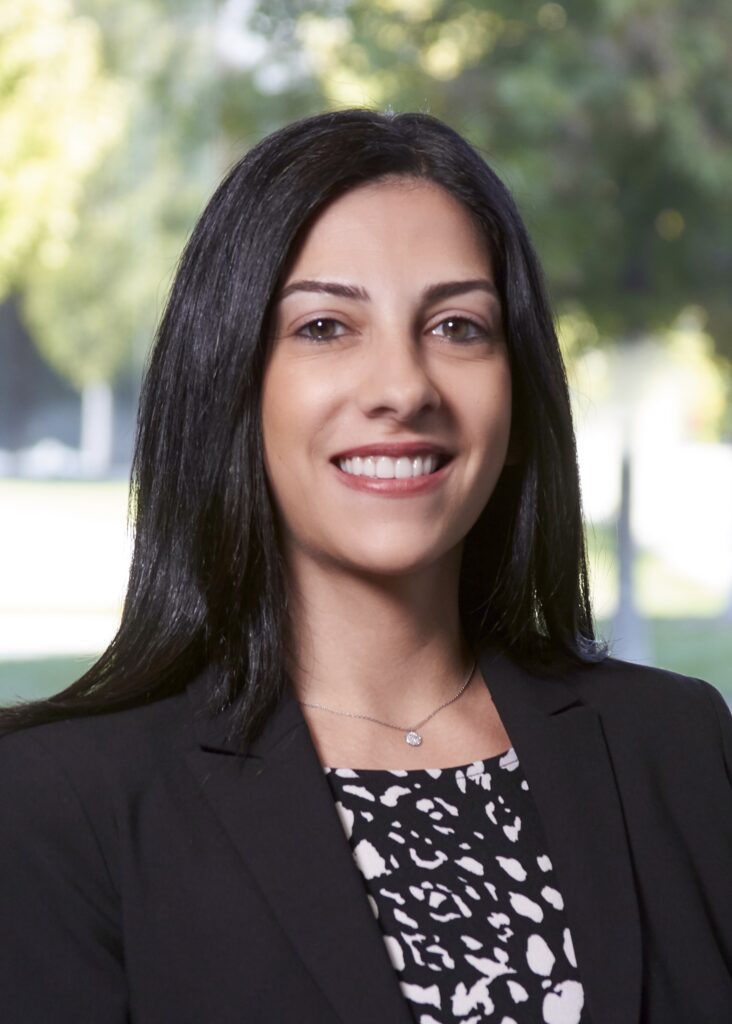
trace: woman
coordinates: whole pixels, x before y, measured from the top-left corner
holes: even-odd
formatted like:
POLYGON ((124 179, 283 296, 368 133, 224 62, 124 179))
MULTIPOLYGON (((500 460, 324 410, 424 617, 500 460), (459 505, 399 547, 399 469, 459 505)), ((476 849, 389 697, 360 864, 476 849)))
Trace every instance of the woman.
POLYGON ((0 884, 5 932, 1 982, 6 1020, 14 1022, 333 1022, 679 1024, 732 1020, 732 719, 719 693, 706 682, 616 661, 593 639, 573 434, 564 372, 535 256, 509 193, 468 143, 431 116, 349 110, 305 119, 263 140, 232 170, 205 210, 182 259, 146 376, 134 468, 135 550, 122 623, 115 641, 89 673, 54 699, 5 710, 3 719, 0 884))

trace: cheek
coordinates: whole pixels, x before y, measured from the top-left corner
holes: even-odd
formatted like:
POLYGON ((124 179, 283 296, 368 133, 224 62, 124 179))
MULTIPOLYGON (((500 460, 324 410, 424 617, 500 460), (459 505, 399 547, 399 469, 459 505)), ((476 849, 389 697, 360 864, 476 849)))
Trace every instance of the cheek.
POLYGON ((484 458, 491 460, 498 455, 504 455, 508 445, 511 428, 512 410, 511 379, 507 367, 501 367, 487 379, 475 381, 468 395, 464 395, 463 406, 466 431, 484 458))
POLYGON ((262 428, 264 443, 265 464, 270 480, 279 478, 284 487, 288 480, 302 474, 317 452, 320 434, 328 420, 328 410, 333 396, 323 373, 308 373, 307 368, 299 365, 291 366, 275 359, 268 368, 263 382, 262 397, 262 428))
POLYGON ((265 373, 262 390, 262 427, 265 446, 271 454, 279 453, 281 447, 289 442, 290 438, 295 432, 296 423, 301 420, 303 399, 306 390, 298 380, 285 360, 275 354, 265 373))
POLYGON ((263 382, 261 408, 262 432, 263 437, 265 470, 271 485, 275 492, 279 491, 280 476, 287 471, 286 462, 287 452, 292 448, 292 426, 297 414, 295 410, 292 416, 288 414, 296 398, 290 377, 278 363, 275 357, 268 367, 263 382))

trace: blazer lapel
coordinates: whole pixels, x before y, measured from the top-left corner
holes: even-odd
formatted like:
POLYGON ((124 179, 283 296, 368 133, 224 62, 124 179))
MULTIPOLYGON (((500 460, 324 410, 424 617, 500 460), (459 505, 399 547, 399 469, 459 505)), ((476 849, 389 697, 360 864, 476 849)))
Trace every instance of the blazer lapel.
MULTIPOLYGON (((197 746, 187 758, 205 794, 302 959, 338 1015, 349 1024, 373 1024, 374 1020, 410 1024, 413 1019, 390 963, 301 710, 292 694, 285 694, 257 741, 242 753, 226 738, 227 712, 214 717, 205 712, 206 680, 204 675, 188 687, 196 722, 197 746)), ((550 856, 563 897, 592 1024, 636 1024, 640 1016, 642 954, 639 913, 621 804, 599 714, 582 702, 570 684, 555 676, 534 674, 519 668, 508 656, 489 644, 479 653, 479 666, 525 774, 546 835, 550 856)))
POLYGON ((484 648, 479 660, 480 668, 527 779, 545 831, 551 859, 563 897, 592 1024, 635 1024, 640 1018, 642 950, 639 911, 621 803, 599 714, 581 701, 571 685, 554 676, 533 674, 521 669, 497 648, 484 648))
POLYGON ((300 956, 338 1016, 349 1024, 372 1024, 376 1021, 412 1024, 413 1019, 399 985, 352 854, 299 705, 291 695, 286 695, 259 738, 243 756, 225 740, 225 714, 209 719, 200 713, 205 694, 205 679, 188 687, 196 712, 199 747, 186 756, 208 799, 300 956))

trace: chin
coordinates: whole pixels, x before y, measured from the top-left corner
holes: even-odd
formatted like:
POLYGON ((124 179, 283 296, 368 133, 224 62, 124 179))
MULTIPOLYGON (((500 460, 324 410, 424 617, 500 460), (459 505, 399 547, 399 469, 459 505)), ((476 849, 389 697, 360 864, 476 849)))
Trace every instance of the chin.
POLYGON ((406 576, 424 571, 441 559, 450 551, 452 545, 438 545, 431 543, 415 545, 413 539, 411 544, 387 544, 377 542, 371 550, 361 548, 355 551, 353 547, 339 561, 342 566, 354 572, 386 577, 406 576))

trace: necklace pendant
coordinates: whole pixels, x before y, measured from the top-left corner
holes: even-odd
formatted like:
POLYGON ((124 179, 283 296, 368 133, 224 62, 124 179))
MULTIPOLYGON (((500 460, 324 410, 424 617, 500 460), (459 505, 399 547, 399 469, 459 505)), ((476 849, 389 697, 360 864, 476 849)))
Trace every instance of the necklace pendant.
POLYGON ((405 736, 406 743, 411 746, 418 746, 422 744, 422 736, 417 732, 413 730, 407 732, 405 736))

